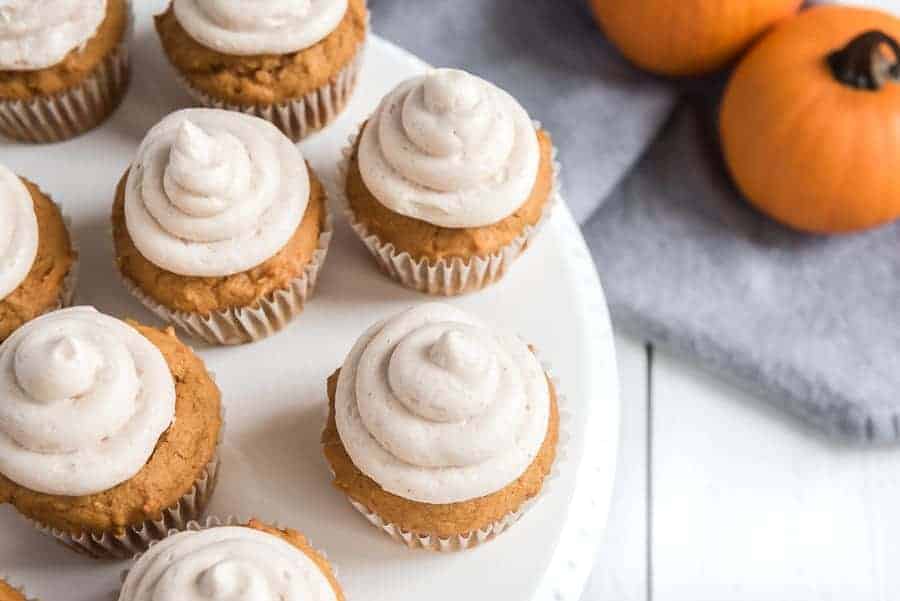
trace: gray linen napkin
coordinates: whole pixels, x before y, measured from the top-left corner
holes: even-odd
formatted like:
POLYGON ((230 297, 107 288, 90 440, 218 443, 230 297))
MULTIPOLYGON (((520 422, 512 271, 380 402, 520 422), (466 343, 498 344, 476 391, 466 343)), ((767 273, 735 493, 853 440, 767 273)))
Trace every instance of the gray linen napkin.
POLYGON ((882 442, 900 439, 900 370, 896 365, 900 350, 900 251, 900 223, 861 234, 830 238, 796 233, 773 222, 745 203, 727 176, 720 155, 707 100, 701 107, 683 105, 638 167, 584 226, 617 324, 698 361, 707 368, 769 399, 829 434, 857 441, 882 442))
POLYGON ((604 41, 583 0, 443 0, 370 0, 374 31, 437 66, 463 68, 493 81, 517 97, 534 119, 541 121, 553 136, 560 153, 567 203, 581 222, 593 212, 643 152, 672 110, 676 94, 669 86, 632 68, 604 41))

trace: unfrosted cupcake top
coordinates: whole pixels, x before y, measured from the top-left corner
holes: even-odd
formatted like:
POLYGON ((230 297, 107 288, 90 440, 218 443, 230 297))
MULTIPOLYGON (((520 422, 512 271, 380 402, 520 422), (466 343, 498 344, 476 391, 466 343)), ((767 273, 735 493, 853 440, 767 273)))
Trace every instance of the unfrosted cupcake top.
POLYGON ((172 536, 152 546, 137 562, 129 572, 119 596, 119 601, 223 601, 231 598, 246 601, 336 601, 336 594, 327 578, 313 560, 299 549, 279 537, 252 528, 236 526, 222 526, 199 531, 187 531, 172 536))
POLYGON ((448 228, 480 227, 493 224, 511 215, 527 200, 536 182, 540 160, 539 144, 533 123, 521 105, 506 92, 484 80, 459 70, 441 69, 405 82, 387 96, 365 127, 359 146, 358 157, 360 173, 366 186, 380 203, 396 213, 448 228))
POLYGON ((0 164, 0 301, 11 293, 26 279, 36 258, 38 246, 38 225, 33 203, 30 193, 19 177, 4 166, 0 164))
POLYGON ((0 70, 38 70, 56 65, 71 51, 82 46, 96 33, 106 14, 106 0, 3 0, 0 4, 0 70))
POLYGON ((188 34, 200 44, 224 54, 237 55, 284 54, 296 52, 314 45, 336 29, 347 11, 348 0, 175 0, 173 5, 176 18, 188 34))
POLYGON ((343 364, 338 381, 335 402, 336 425, 343 444, 355 466, 389 492, 413 501, 441 504, 463 501, 491 494, 510 484, 525 472, 539 452, 547 432, 550 407, 549 387, 541 366, 529 348, 517 338, 492 331, 475 318, 446 304, 423 304, 374 325, 357 342, 343 364))
POLYGON ((97 494, 132 478, 146 464, 163 432, 170 426, 175 414, 175 384, 163 355, 151 342, 127 324, 87 306, 56 311, 24 324, 0 346, 0 473, 23 487, 46 494, 73 496, 97 494))
POLYGON ((184 276, 222 277, 248 270, 271 258, 288 242, 301 221, 309 200, 310 182, 306 164, 298 149, 273 124, 258 118, 228 111, 209 109, 188 109, 172 113, 151 129, 140 146, 128 176, 124 205, 126 225, 135 246, 144 257, 165 270, 184 276))

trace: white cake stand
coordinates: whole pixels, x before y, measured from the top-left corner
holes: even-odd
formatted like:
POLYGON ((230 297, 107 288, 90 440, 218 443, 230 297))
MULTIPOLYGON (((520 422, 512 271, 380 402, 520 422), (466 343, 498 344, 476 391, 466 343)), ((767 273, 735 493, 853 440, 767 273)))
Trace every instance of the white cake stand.
MULTIPOLYGON (((405 549, 369 525, 330 484, 330 475, 320 451, 319 436, 325 413, 325 378, 338 366, 358 335, 375 320, 429 298, 404 289, 382 276, 341 218, 317 293, 306 312, 284 332, 259 344, 235 348, 198 348, 221 386, 227 407, 227 428, 221 482, 210 512, 219 515, 253 516, 302 530, 337 566, 349 598, 361 601, 529 600, 578 601, 592 565, 594 552, 604 532, 614 478, 619 428, 619 401, 612 334, 603 293, 585 243, 568 209, 560 204, 536 242, 501 283, 483 292, 449 301, 534 343, 560 380, 569 418, 558 472, 534 508, 508 532, 491 543, 465 553, 444 555, 405 549)), ((36 182, 65 207, 82 250, 82 276, 76 300, 115 315, 159 323, 123 290, 112 265, 109 212, 115 186, 146 130, 168 112, 189 105, 189 98, 176 86, 152 28, 151 15, 164 9, 164 0, 137 3, 134 82, 122 108, 102 127, 69 143, 30 147, 0 140, 0 159, 16 172, 36 182)), ((9 506, 0 508, 0 572, 44 601, 94 601, 113 598, 124 563, 97 562, 77 556, 34 531, 9 506)), ((385 41, 372 37, 359 87, 348 110, 336 123, 300 146, 314 167, 324 178, 333 178, 340 151, 350 134, 395 84, 428 68, 425 63, 385 41)))

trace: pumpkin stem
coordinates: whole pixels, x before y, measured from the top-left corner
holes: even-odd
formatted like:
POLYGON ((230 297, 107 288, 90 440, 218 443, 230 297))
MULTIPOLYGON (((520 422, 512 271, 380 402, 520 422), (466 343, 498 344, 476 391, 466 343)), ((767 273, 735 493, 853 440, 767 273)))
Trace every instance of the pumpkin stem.
POLYGON ((845 84, 861 90, 878 90, 890 80, 900 81, 900 42, 880 30, 869 30, 857 36, 841 49, 831 52, 826 59, 834 77, 845 84), (884 46, 889 47, 894 56, 894 61, 890 60, 882 50, 884 46))

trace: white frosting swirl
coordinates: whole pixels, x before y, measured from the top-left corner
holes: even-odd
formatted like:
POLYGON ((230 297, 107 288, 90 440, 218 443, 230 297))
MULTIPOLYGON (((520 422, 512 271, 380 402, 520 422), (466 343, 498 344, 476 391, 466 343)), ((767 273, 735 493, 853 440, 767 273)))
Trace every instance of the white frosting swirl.
POLYGON ((107 0, 0 0, 0 70, 38 70, 58 64, 72 50, 82 47, 96 32, 106 16, 107 0))
POLYGON ((315 45, 337 28, 348 8, 348 0, 174 0, 174 13, 180 24, 193 39, 208 48, 231 55, 284 54, 296 52, 315 45))
POLYGON ((28 323, 14 332, 0 347, 0 473, 24 487, 46 494, 76 496, 100 493, 130 479, 144 467, 160 437, 175 417, 175 387, 171 373, 161 352, 141 334, 123 322, 86 306, 53 312, 28 323))
POLYGON ((283 539, 251 528, 238 526, 222 526, 199 531, 188 531, 176 534, 154 545, 140 558, 129 572, 119 596, 119 601, 336 601, 336 594, 326 576, 310 557, 283 539))
POLYGON ((340 371, 335 400, 336 423, 343 444, 356 467, 389 492, 421 503, 444 504, 472 499, 496 492, 520 477, 534 460, 546 437, 550 405, 549 387, 540 364, 526 345, 515 337, 489 331, 482 323, 464 312, 447 305, 434 303, 417 306, 371 327, 354 346, 340 371))
POLYGON ((20 178, 4 166, 0 164, 0 300, 12 293, 26 278, 37 256, 39 237, 38 225, 31 194, 20 178))
POLYGON ((145 258, 165 270, 185 276, 220 277, 248 270, 271 258, 288 242, 301 221, 309 200, 310 184, 306 164, 298 149, 273 124, 255 117, 215 109, 187 109, 170 114, 150 130, 140 147, 129 173, 125 198, 125 213, 127 228, 136 247, 145 258))
POLYGON ((480 227, 495 223, 514 213, 529 197, 536 181, 540 160, 540 148, 533 124, 525 110, 509 94, 484 80, 458 70, 440 69, 404 83, 386 97, 365 128, 359 146, 359 167, 365 185, 383 205, 396 213, 448 228, 480 227))

